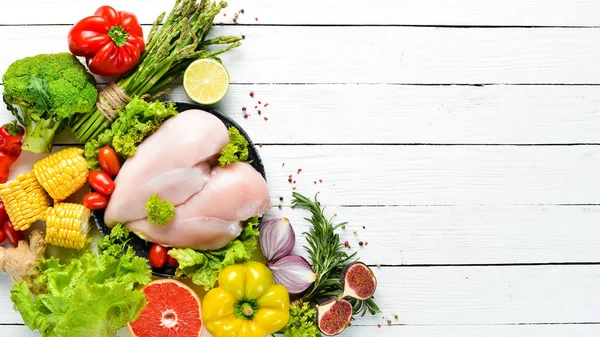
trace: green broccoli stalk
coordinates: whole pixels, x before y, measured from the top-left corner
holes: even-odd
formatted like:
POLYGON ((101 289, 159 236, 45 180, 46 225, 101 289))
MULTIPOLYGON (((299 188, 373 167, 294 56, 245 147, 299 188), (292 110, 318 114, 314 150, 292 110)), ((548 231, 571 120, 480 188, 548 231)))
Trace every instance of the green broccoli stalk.
POLYGON ((159 227, 166 226, 169 222, 175 215, 175 208, 173 204, 167 200, 163 200, 157 195, 152 195, 148 200, 145 206, 148 213, 147 212, 148 221, 155 224, 159 227))
POLYGON ((98 96, 94 79, 85 69, 75 56, 69 53, 59 53, 57 54, 42 54, 18 60, 11 64, 2 78, 4 85, 3 99, 9 109, 26 130, 22 148, 27 151, 38 153, 50 153, 54 136, 63 129, 71 118, 78 113, 86 113, 93 110, 98 96), (15 105, 21 109, 20 114, 15 105))

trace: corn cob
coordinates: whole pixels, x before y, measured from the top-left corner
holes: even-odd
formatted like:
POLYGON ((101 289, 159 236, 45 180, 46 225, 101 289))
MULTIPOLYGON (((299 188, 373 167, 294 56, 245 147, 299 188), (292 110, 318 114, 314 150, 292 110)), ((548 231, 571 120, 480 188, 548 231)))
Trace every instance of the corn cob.
POLYGON ((39 182, 55 201, 62 201, 82 187, 86 182, 88 175, 88 168, 87 163, 83 156, 83 149, 77 148, 67 148, 51 155, 35 163, 34 168, 35 175, 39 182))
POLYGON ((3 202, 7 213, 15 230, 27 230, 34 221, 45 219, 47 212, 50 207, 51 201, 47 194, 37 180, 33 172, 33 171, 17 176, 15 180, 0 185, 0 198, 3 202))
POLYGON ((48 243, 58 246, 68 248, 81 249, 92 239, 88 239, 90 211, 82 205, 70 203, 57 203, 49 211, 46 218, 46 239, 48 243))

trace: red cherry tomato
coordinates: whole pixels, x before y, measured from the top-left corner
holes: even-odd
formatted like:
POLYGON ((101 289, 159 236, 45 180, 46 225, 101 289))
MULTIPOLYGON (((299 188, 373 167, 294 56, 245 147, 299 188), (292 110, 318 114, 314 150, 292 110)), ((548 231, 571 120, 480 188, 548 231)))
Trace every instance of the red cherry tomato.
POLYGON ((163 246, 159 245, 161 244, 154 243, 151 248, 149 252, 149 260, 151 265, 156 268, 162 268, 166 264, 167 258, 167 249, 163 246))
POLYGON ((3 227, 3 231, 6 237, 12 245, 16 247, 18 244, 18 242, 24 238, 23 233, 22 231, 16 231, 13 226, 10 220, 6 220, 8 221, 5 221, 3 227))
POLYGON ((84 206, 89 209, 92 210, 96 210, 106 208, 106 207, 108 203, 108 198, 104 195, 97 192, 92 192, 87 194, 86 194, 83 199, 84 206))
POLYGON ((103 146, 99 151, 98 156, 98 160, 101 167, 105 173, 112 177, 116 176, 120 170, 121 165, 120 164, 119 158, 115 151, 109 146, 103 146))
MULTIPOLYGON (((167 264, 170 266, 175 268, 178 267, 179 264, 177 260, 173 257, 168 254, 168 251, 167 253, 167 264)), ((173 248, 169 248, 169 252, 171 249, 173 248)))
POLYGON ((9 220, 7 213, 5 209, 4 203, 1 200, 0 203, 0 224, 5 224, 3 223, 7 221, 5 220, 9 220))
POLYGON ((4 242, 6 236, 3 230, 0 230, 0 244, 4 242))
POLYGON ((114 192, 115 186, 114 182, 109 175, 101 171, 94 171, 90 172, 88 179, 90 186, 95 190, 100 193, 108 196, 114 192))

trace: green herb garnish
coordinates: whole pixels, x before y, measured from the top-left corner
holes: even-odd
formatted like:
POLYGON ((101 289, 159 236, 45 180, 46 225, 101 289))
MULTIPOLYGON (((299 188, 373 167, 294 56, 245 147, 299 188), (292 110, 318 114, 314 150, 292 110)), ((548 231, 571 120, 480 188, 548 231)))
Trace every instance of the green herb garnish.
POLYGON ((322 336, 317 326, 316 317, 316 308, 312 307, 307 302, 290 305, 290 317, 287 324, 283 330, 283 334, 288 337, 320 337, 322 336))
POLYGON ((228 130, 230 142, 221 150, 221 154, 219 158, 219 163, 221 167, 223 167, 231 163, 242 161, 247 161, 249 156, 248 147, 249 144, 246 138, 242 135, 240 133, 238 129, 234 127, 229 127, 228 130))
POLYGON ((166 226, 169 222, 175 215, 175 208, 173 204, 167 200, 163 200, 157 195, 152 195, 148 200, 145 206, 147 213, 148 221, 160 227, 166 226))

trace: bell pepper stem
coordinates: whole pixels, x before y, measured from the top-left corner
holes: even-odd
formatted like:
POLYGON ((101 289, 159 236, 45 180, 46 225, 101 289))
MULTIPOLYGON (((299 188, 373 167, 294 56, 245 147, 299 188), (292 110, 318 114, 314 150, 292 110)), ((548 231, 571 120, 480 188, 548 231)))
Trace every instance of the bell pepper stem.
POLYGON ((116 26, 112 26, 108 32, 108 36, 112 39, 116 46, 121 47, 125 45, 128 37, 129 36, 128 32, 121 26, 120 25, 116 26))
POLYGON ((243 299, 235 304, 234 313, 237 318, 242 319, 252 320, 259 308, 255 300, 243 299))
POLYGON ((241 307, 241 310, 243 314, 247 317, 251 317, 254 313, 254 309, 252 307, 249 303, 243 303, 241 307))

